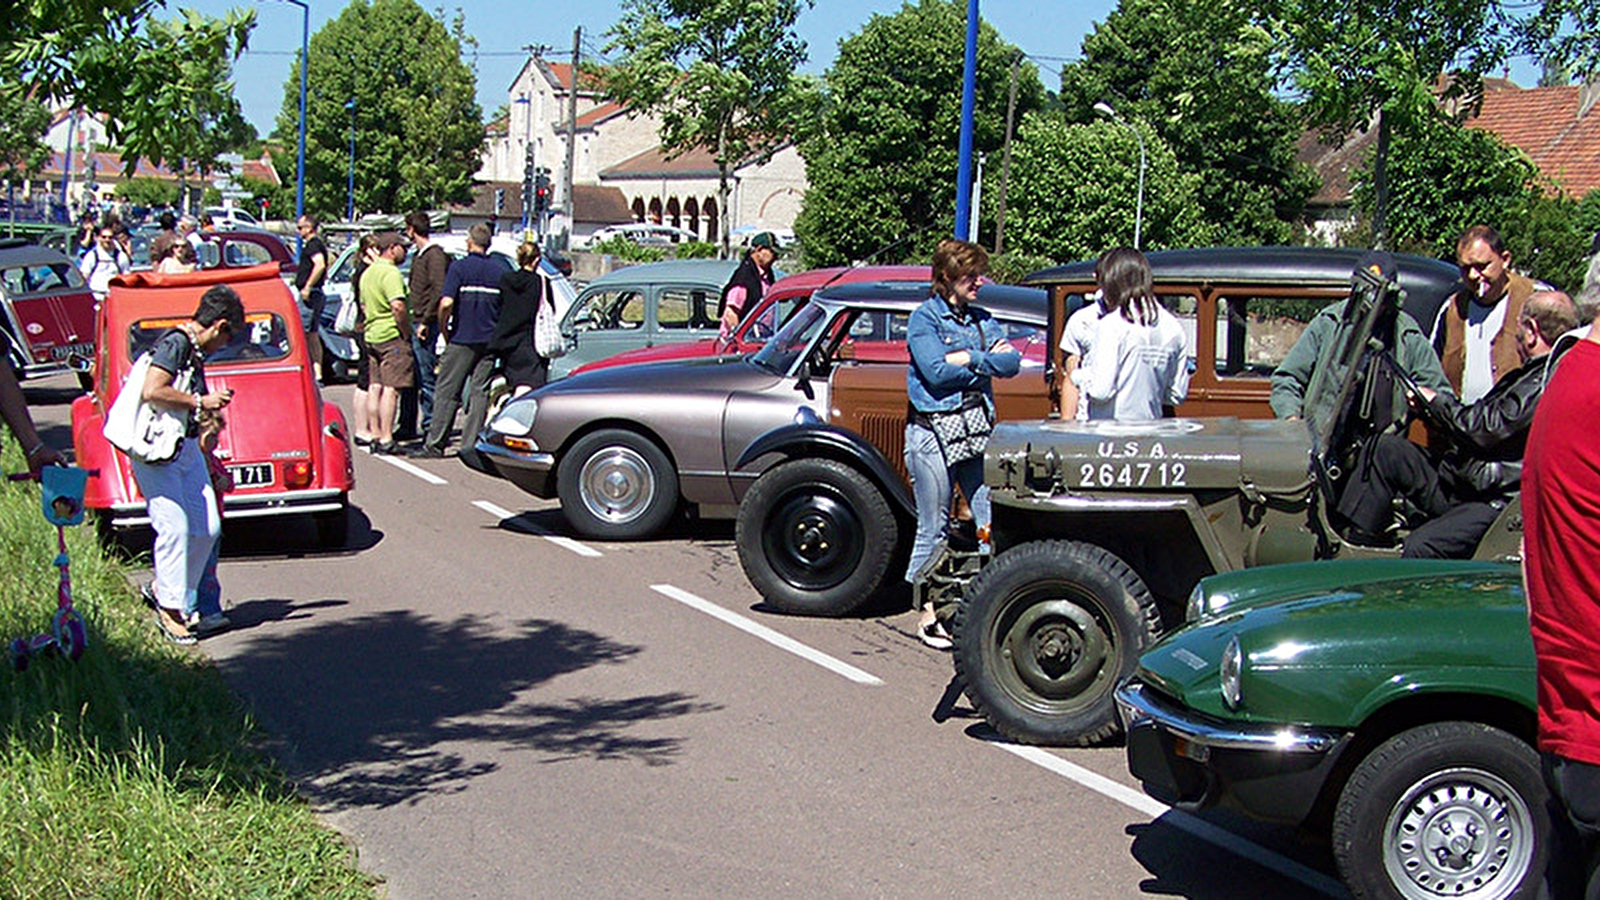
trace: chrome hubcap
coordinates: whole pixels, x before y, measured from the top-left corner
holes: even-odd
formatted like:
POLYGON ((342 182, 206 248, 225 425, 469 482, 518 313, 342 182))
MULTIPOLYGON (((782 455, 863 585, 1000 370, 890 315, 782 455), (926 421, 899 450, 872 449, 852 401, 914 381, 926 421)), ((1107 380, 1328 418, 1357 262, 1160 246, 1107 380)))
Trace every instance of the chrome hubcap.
POLYGON ((1507 897, 1516 887, 1531 861, 1533 842, 1533 816, 1521 798, 1506 782, 1491 773, 1476 769, 1454 769, 1433 774, 1415 784, 1391 813, 1386 828, 1384 863, 1391 879, 1407 898, 1464 897, 1480 899, 1507 897))

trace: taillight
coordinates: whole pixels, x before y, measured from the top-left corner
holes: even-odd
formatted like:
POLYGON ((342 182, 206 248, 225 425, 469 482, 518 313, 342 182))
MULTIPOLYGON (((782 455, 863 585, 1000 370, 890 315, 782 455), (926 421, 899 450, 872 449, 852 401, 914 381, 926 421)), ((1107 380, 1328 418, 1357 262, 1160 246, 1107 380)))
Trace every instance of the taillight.
POLYGON ((299 460, 285 465, 285 486, 290 489, 308 488, 312 483, 314 471, 310 460, 299 460))

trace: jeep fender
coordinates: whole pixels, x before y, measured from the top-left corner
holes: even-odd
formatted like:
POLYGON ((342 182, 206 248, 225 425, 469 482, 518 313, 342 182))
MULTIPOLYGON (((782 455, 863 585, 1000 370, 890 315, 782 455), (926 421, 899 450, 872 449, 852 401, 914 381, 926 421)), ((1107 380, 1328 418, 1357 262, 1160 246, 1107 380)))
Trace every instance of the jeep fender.
POLYGON ((734 466, 735 470, 743 469, 762 456, 775 453, 787 459, 803 457, 819 457, 835 459, 858 467, 879 486, 900 512, 915 518, 915 503, 906 483, 880 451, 855 432, 834 425, 800 423, 782 426, 762 434, 743 451, 734 466))

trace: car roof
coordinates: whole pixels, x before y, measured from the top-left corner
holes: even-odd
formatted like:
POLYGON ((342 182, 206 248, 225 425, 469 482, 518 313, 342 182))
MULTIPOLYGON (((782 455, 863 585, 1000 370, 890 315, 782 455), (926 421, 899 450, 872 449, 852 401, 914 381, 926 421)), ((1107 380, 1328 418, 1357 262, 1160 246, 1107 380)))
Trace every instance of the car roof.
POLYGON ((52 248, 34 243, 24 238, 0 238, 0 265, 72 264, 72 260, 61 252, 52 248))
MULTIPOLYGON (((880 307, 889 307, 911 311, 930 297, 930 283, 926 281, 879 281, 849 283, 832 286, 814 295, 813 302, 835 305, 869 304, 880 307)), ((998 318, 1013 321, 1045 322, 1047 313, 1047 293, 1041 288, 989 283, 980 287, 976 304, 998 318)))
POLYGON ((825 285, 844 284, 868 281, 920 281, 926 283, 930 276, 930 268, 926 266, 896 265, 865 265, 849 267, 833 267, 808 270, 788 275, 777 280, 768 292, 817 290, 825 285))
POLYGON ((202 294, 214 284, 227 284, 240 294, 247 309, 266 309, 285 312, 296 304, 285 287, 276 264, 264 263, 253 267, 203 269, 188 273, 161 274, 150 270, 132 272, 116 276, 111 281, 111 288, 103 305, 103 311, 113 329, 125 327, 127 323, 150 316, 188 315, 194 311, 202 294))
POLYGON ((716 283, 719 287, 727 281, 737 267, 738 262, 733 260, 720 260, 698 259, 694 260, 676 260, 629 266, 615 270, 589 282, 589 287, 646 282, 651 283, 682 281, 700 281, 716 283))

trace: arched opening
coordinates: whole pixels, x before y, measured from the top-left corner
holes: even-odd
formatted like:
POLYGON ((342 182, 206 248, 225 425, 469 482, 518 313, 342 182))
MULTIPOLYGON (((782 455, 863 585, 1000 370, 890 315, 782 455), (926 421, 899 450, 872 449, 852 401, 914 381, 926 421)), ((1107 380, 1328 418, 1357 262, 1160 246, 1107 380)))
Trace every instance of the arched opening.
POLYGON ((686 220, 684 227, 688 230, 694 232, 698 235, 700 232, 700 218, 698 201, 691 197, 685 203, 684 208, 684 212, 686 220))
POLYGON ((719 221, 719 211, 715 199, 707 197, 701 208, 706 224, 706 232, 707 240, 714 243, 720 242, 721 237, 719 221))
POLYGON ((643 222, 645 217, 646 212, 644 203, 641 198, 635 198, 632 202, 631 207, 632 215, 635 222, 643 222))
POLYGON ((650 201, 648 207, 648 221, 655 224, 661 224, 663 219, 661 202, 659 198, 655 198, 650 201))
POLYGON ((677 198, 673 197, 668 200, 666 210, 667 223, 674 227, 681 227, 681 215, 679 202, 677 198))

